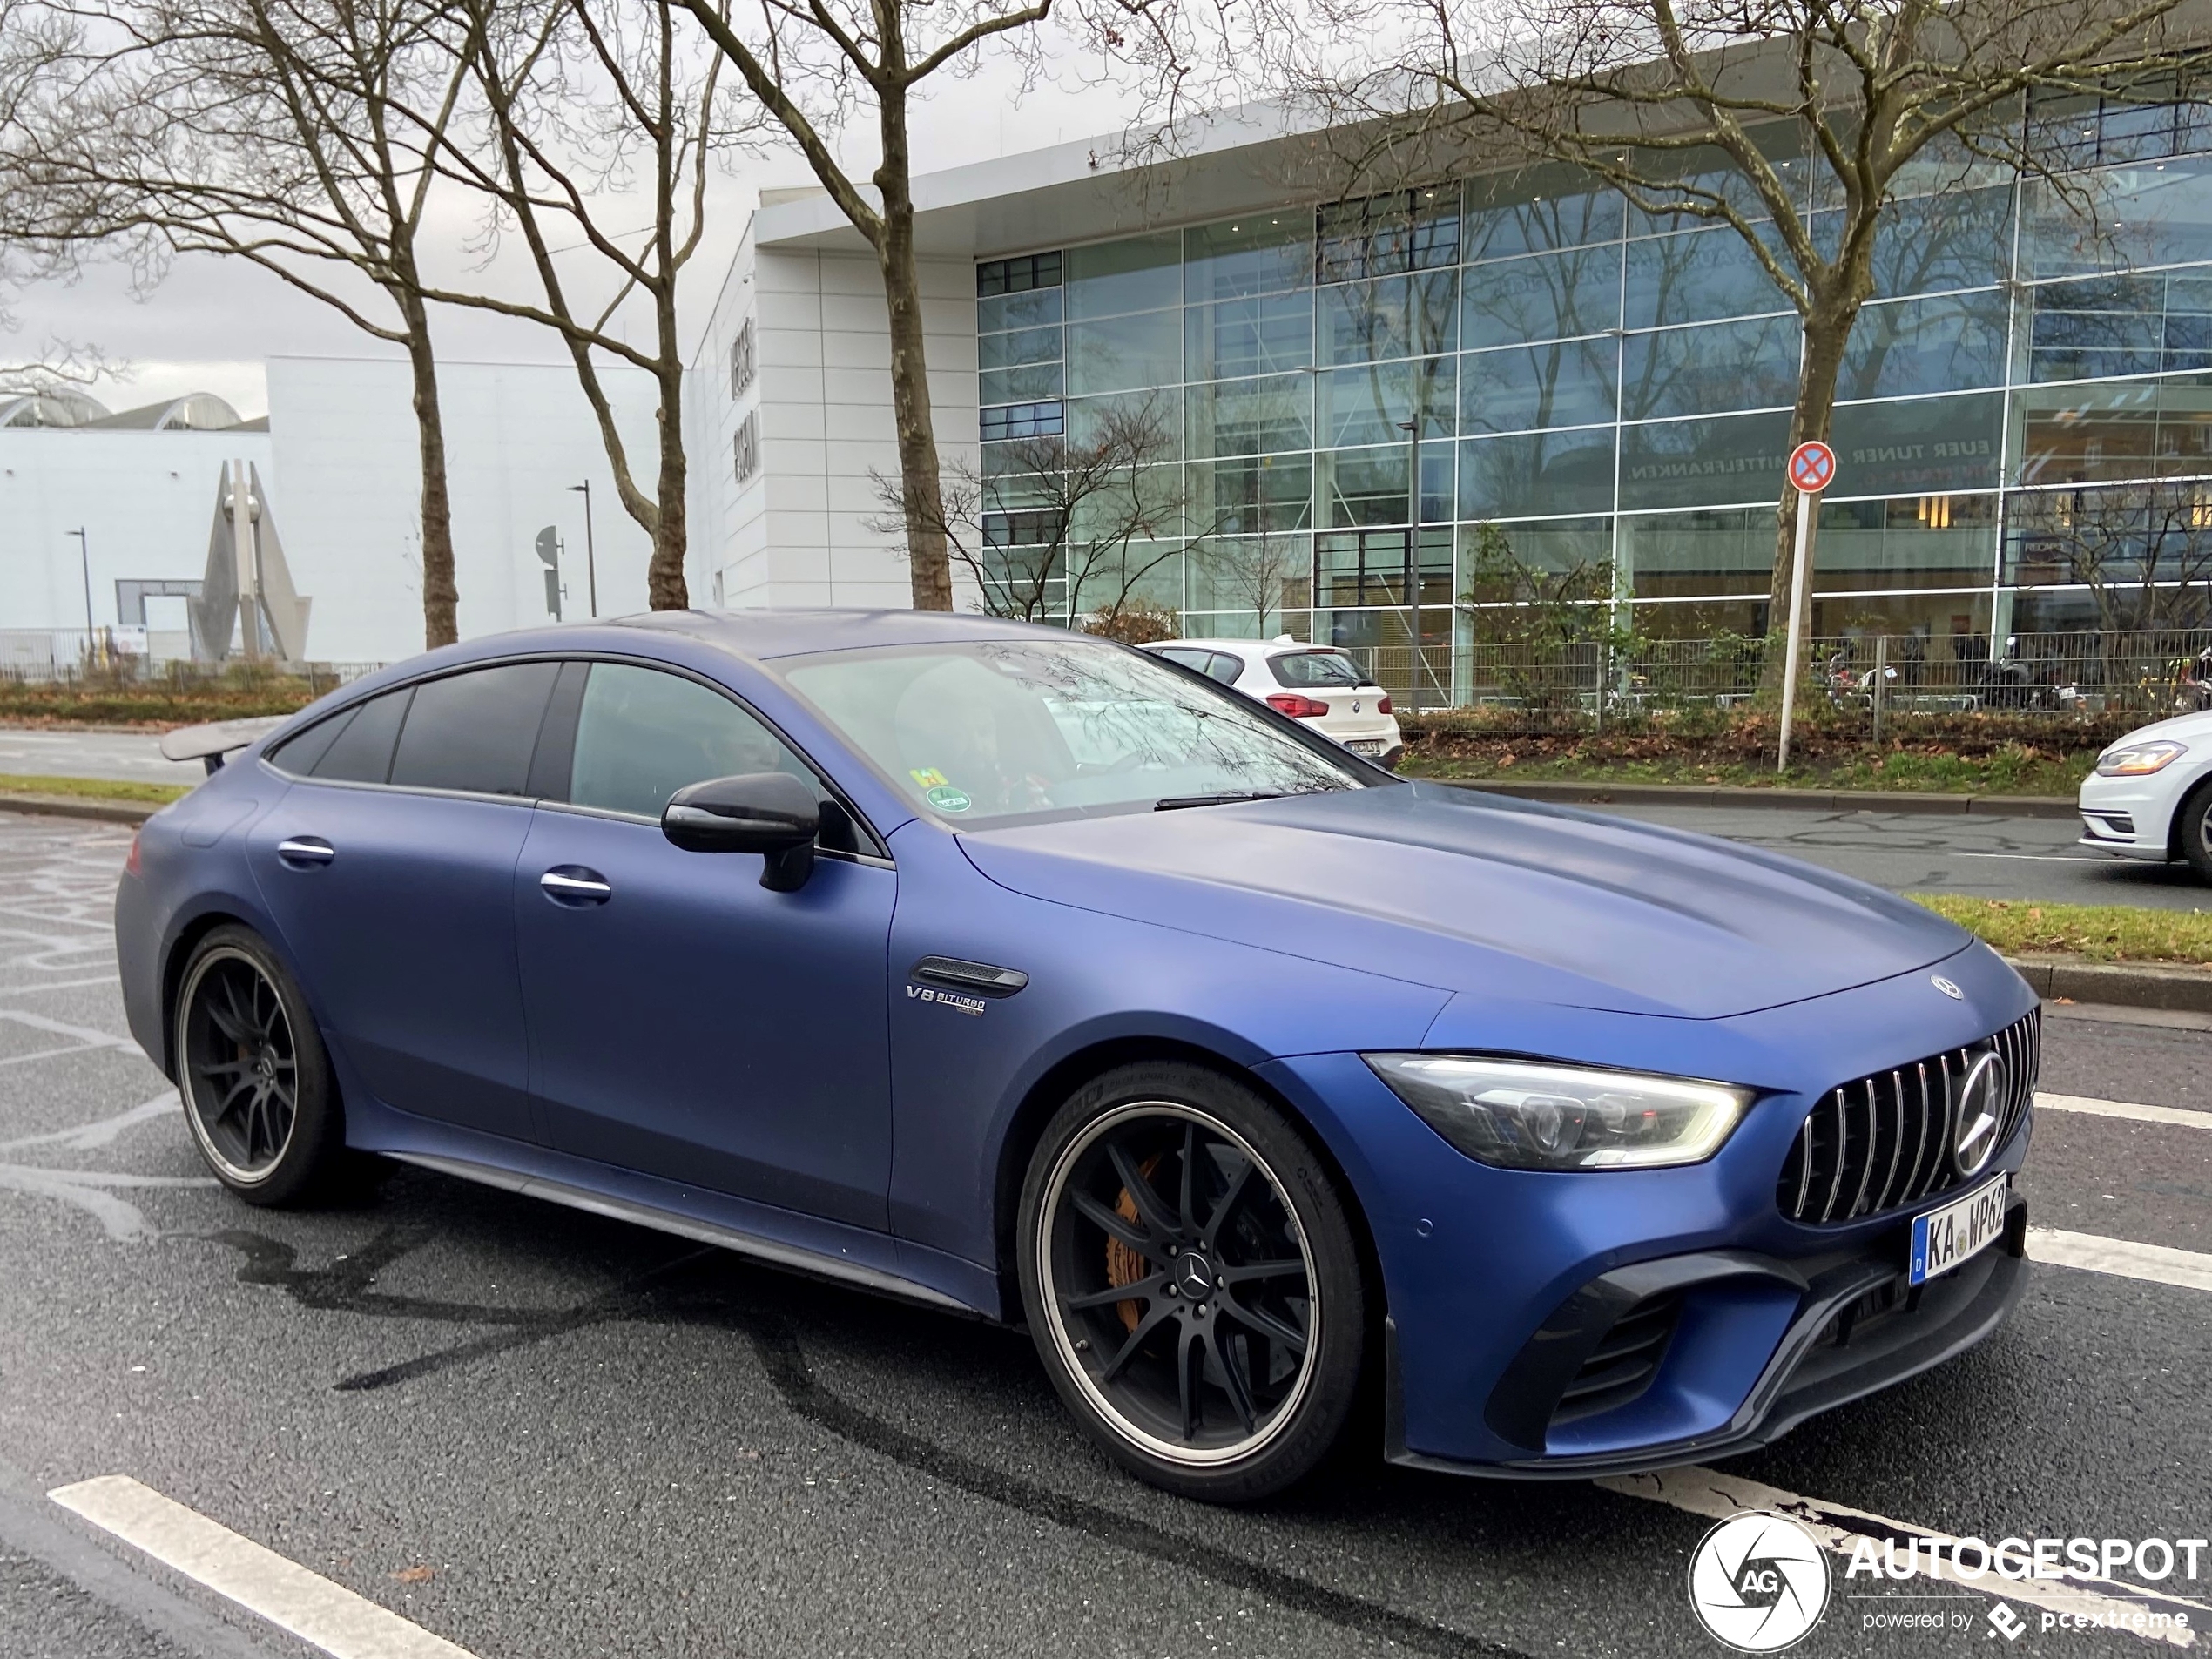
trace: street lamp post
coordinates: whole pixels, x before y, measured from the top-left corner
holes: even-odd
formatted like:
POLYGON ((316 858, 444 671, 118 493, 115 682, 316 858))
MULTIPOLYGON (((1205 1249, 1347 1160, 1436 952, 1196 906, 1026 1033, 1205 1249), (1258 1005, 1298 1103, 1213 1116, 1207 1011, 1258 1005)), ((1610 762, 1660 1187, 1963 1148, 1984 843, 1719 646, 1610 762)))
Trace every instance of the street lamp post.
MULTIPOLYGON (((1422 514, 1422 495, 1420 469, 1420 415, 1417 406, 1413 419, 1397 424, 1409 435, 1410 454, 1409 525, 1403 577, 1408 610, 1411 666, 1409 672, 1409 711, 1418 714, 1421 706, 1420 678, 1424 664, 1420 634, 1421 615, 1419 585, 1419 539, 1422 514)), ((1420 395, 1416 384, 1416 399, 1420 395)))
POLYGON ((567 487, 569 493, 583 493, 586 522, 588 590, 590 612, 592 618, 597 617, 596 575, 596 554, 593 539, 590 485, 588 479, 578 485, 567 487))

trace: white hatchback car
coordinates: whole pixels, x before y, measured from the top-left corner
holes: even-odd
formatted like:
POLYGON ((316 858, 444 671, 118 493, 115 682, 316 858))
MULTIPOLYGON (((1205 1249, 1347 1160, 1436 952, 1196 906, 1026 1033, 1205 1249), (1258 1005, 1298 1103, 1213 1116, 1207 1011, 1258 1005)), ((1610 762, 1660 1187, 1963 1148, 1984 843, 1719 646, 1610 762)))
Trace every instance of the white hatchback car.
POLYGON ((2081 844, 2140 859, 2164 861, 2185 858, 2201 878, 2212 882, 2212 711, 2162 720, 2132 732, 2105 750, 2080 791, 2078 804, 2086 830, 2081 844))
POLYGON ((1143 649, 1199 671, 1311 726, 1355 753, 1394 768, 1403 756, 1404 742, 1387 694, 1360 672, 1351 656, 1339 649, 1299 642, 1283 635, 1270 642, 1249 639, 1178 639, 1146 644, 1143 649))

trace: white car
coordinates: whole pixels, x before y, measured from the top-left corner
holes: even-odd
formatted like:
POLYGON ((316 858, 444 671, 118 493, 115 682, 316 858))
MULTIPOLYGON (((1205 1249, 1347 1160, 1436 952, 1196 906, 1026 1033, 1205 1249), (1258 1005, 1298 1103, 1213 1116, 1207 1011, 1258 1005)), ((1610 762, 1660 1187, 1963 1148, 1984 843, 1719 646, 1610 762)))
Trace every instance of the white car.
POLYGON ((2212 711, 2160 721, 2130 732, 2101 753, 2094 773, 2082 783, 2078 805, 2086 829, 2081 843, 2137 859, 2162 861, 2185 858, 2201 878, 2212 882, 2212 711))
POLYGON ((1204 674, 1305 724, 1358 754, 1394 768, 1403 755, 1404 741, 1387 694, 1359 670, 1349 653, 1336 648, 1295 641, 1286 635, 1270 641, 1246 639, 1181 639, 1150 644, 1142 648, 1204 674))

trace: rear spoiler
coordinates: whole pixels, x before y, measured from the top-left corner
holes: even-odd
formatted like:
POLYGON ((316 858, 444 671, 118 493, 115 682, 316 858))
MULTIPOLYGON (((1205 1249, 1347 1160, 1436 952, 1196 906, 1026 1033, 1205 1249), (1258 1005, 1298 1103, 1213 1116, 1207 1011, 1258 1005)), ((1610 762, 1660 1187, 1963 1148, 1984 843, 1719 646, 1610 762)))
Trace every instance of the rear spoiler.
POLYGON ((244 748, 286 722, 289 716, 239 718, 179 727, 162 735, 158 749, 165 759, 179 762, 199 759, 210 775, 221 767, 226 755, 244 748))

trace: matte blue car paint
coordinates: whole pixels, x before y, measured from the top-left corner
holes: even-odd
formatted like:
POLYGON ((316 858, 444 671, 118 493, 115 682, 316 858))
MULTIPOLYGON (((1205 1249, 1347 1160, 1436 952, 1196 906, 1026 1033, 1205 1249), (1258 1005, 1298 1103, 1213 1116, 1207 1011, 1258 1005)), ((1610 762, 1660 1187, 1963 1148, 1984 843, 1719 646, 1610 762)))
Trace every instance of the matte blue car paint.
MULTIPOLYGON (((163 963, 195 917, 236 914, 291 957, 332 1043, 355 1145, 533 1174, 903 1278, 1000 1318, 998 1150, 1026 1097, 1060 1060, 1105 1042, 1169 1038, 1250 1068, 1301 1113, 1343 1171, 1374 1238, 1398 1344, 1407 1447, 1421 1455, 1483 1462, 1527 1457, 1482 1422, 1487 1393, 1529 1333, 1595 1272, 1695 1250, 1752 1250, 1789 1262, 1878 1240, 1898 1218, 1812 1231, 1782 1220, 1772 1184, 1807 1104, 1837 1082, 1982 1037, 2033 1007, 2033 995, 1994 955, 1927 914, 1840 877, 1715 841, 1430 786, 976 832, 915 815, 898 790, 843 746, 773 672, 778 655, 941 637, 1019 635, 1010 624, 894 614, 708 619, 678 616, 482 640, 387 671, 328 703, 439 668, 536 651, 665 662, 715 679, 745 698, 831 775, 891 846, 897 883, 887 954, 857 969, 864 994, 880 993, 891 1089, 888 1170, 860 1134, 798 1182, 739 1193, 578 1157, 543 1143, 543 1104, 509 1135, 434 1118, 374 1097, 338 999, 262 902, 271 844, 297 789, 248 752, 142 831, 143 877, 125 877, 118 900, 118 945, 133 1035, 159 1055, 163 963), (1358 1052, 1423 1047, 1510 1052, 1724 1079, 1763 1090, 1743 1126, 1714 1158, 1693 1169, 1550 1174, 1487 1169, 1450 1150, 1375 1077, 1358 1052), (907 968, 930 953, 1022 968, 1029 987, 973 1015, 907 995, 907 968), (773 1202, 799 1194, 826 1211, 821 1168, 837 1185, 884 1179, 883 1230, 773 1202), (199 849, 184 844, 185 824, 212 826, 242 800, 247 812, 199 849), (1955 1002, 1927 983, 1936 965, 1967 993, 1955 1002)), ((1555 1433, 1554 1452, 1605 1450, 1709 1428, 1732 1411, 1770 1355, 1785 1296, 1755 1280, 1697 1291, 1658 1382, 1635 1406, 1555 1433)), ((868 1048, 872 1015, 832 995, 781 1008, 793 1055, 868 1048)), ((758 861, 669 853, 671 885, 697 860, 756 880, 758 861)), ((537 903, 533 860, 510 867, 517 918, 537 903)), ((697 932, 662 970, 680 978, 713 943, 697 932)), ((420 959, 389 934, 388 970, 408 974, 420 959)), ((691 1007, 703 1022, 721 1013, 705 974, 691 1007)), ((2024 1127, 1995 1166, 2017 1170, 2028 1138, 2024 1127)), ((502 805, 536 825, 580 815, 502 805)), ((421 1064, 496 1069, 469 1054, 421 1064)), ((799 915, 807 893, 763 896, 799 915)))

